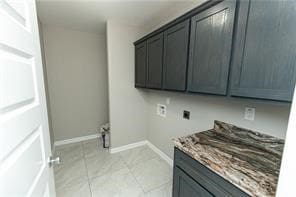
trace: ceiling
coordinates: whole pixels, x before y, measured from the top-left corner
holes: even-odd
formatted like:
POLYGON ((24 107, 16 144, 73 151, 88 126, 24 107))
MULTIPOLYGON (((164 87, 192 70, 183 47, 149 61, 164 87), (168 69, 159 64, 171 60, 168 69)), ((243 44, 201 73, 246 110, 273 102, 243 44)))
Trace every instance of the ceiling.
POLYGON ((161 22, 162 18, 168 13, 172 13, 190 6, 193 4, 197 4, 200 0, 130 0, 95 0, 66 0, 62 1, 54 0, 37 0, 37 8, 38 16, 43 24, 53 25, 83 31, 101 33, 105 33, 105 25, 107 20, 116 20, 135 26, 140 26, 148 29, 161 22))

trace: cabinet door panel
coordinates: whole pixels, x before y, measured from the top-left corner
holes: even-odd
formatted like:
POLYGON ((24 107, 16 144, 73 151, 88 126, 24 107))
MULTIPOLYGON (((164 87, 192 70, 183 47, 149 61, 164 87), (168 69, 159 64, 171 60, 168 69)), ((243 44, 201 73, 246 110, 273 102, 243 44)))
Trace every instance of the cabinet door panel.
POLYGON ((186 81, 187 63, 188 51, 189 29, 189 20, 187 20, 174 26, 170 28, 164 32, 164 61, 163 84, 163 88, 169 90, 173 90, 184 91, 186 88, 186 81))
POLYGON ((193 179, 200 185, 208 191, 214 196, 225 197, 233 196, 246 197, 250 197, 250 196, 217 174, 196 160, 193 159, 185 153, 175 147, 174 154, 174 169, 179 168, 187 174, 193 179))
POLYGON ((147 40, 147 87, 152 88, 160 89, 162 86, 162 74, 163 54, 163 33, 161 33, 147 40))
POLYGON ((177 167, 175 167, 174 170, 174 180, 173 193, 173 197, 192 197, 194 196, 199 197, 197 196, 204 197, 212 197, 214 196, 199 184, 196 182, 189 176, 177 167))
POLYGON ((188 77, 188 91, 206 93, 225 95, 227 90, 228 78, 231 53, 232 39, 234 19, 235 9, 235 1, 231 2, 225 1, 214 6, 192 17, 191 28, 190 51, 188 77))
POLYGON ((233 58, 233 66, 231 86, 231 95, 238 96, 287 101, 291 101, 295 83, 296 69, 296 39, 295 35, 296 31, 296 1, 290 1, 281 0, 273 1, 258 1, 253 0, 240 2, 239 9, 237 31, 235 42, 235 46, 233 58))
POLYGON ((146 85, 146 41, 135 46, 135 86, 138 87, 145 87, 146 85))

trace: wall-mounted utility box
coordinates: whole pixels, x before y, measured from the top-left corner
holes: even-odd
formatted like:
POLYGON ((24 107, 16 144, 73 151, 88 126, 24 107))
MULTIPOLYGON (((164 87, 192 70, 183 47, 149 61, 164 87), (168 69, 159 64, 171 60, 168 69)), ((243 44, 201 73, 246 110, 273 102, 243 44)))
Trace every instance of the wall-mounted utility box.
POLYGON ((167 109, 165 105, 161 104, 157 104, 157 115, 164 117, 166 117, 167 111, 167 109))

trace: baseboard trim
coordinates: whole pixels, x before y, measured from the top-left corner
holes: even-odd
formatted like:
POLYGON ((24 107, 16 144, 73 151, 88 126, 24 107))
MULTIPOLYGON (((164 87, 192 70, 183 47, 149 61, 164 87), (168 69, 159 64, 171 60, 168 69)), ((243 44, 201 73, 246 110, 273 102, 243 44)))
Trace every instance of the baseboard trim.
POLYGON ((147 143, 147 142, 145 139, 144 141, 140 141, 140 142, 133 143, 126 145, 114 148, 111 148, 110 151, 111 154, 123 151, 134 148, 148 144, 147 143))
POLYGON ((153 144, 149 141, 147 141, 147 145, 155 152, 171 166, 169 167, 173 167, 173 160, 158 148, 153 144))
MULTIPOLYGON (((142 141, 114 148, 111 148, 110 151, 111 154, 116 153, 134 148, 146 145, 149 147, 163 159, 172 167, 173 167, 173 160, 148 140, 144 140, 142 141)), ((54 144, 53 151, 54 151, 56 146, 59 146, 72 143, 84 141, 97 138, 100 136, 98 134, 94 134, 92 135, 85 136, 69 139, 65 140, 55 141, 54 144)))
POLYGON ((173 167, 173 160, 158 148, 149 141, 145 140, 143 141, 142 141, 126 145, 114 148, 111 148, 110 151, 111 154, 116 153, 130 149, 146 145, 149 147, 156 153, 164 160, 171 166, 169 167, 173 167))
POLYGON ((54 146, 59 146, 72 143, 84 141, 97 138, 100 136, 98 134, 94 134, 92 135, 91 135, 79 137, 74 138, 65 140, 56 141, 54 142, 54 146))

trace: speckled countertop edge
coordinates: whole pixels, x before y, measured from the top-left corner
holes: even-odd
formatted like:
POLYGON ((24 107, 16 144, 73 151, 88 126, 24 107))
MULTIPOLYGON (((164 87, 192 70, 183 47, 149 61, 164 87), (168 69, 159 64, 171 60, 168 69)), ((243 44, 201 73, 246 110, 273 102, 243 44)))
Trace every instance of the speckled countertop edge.
POLYGON ((187 148, 182 146, 178 140, 179 139, 173 139, 173 140, 175 147, 176 147, 182 151, 195 160, 196 160, 215 173, 231 183, 240 189, 244 192, 251 196, 253 196, 253 194, 249 191, 247 190, 243 187, 230 179, 229 179, 219 172, 214 170, 215 169, 210 168, 207 164, 198 158, 191 156, 196 154, 195 153, 195 152, 191 150, 190 150, 187 148))
MULTIPOLYGON (((195 142, 196 144, 189 146, 184 145, 188 140, 194 136, 198 136, 205 132, 221 132, 220 128, 217 129, 217 125, 225 127, 222 130, 226 128, 230 130, 234 128, 239 129, 244 132, 251 132, 251 134, 258 135, 262 138, 270 141, 274 140, 274 142, 279 144, 280 149, 275 151, 275 154, 281 154, 284 143, 284 140, 272 137, 261 133, 239 128, 229 124, 218 121, 215 121, 214 129, 212 129, 205 131, 178 138, 173 139, 175 146, 205 166, 212 171, 231 183, 246 193, 251 196, 275 196, 276 188, 272 187, 268 188, 259 187, 256 181, 252 183, 250 178, 247 180, 250 182, 244 181, 245 179, 240 177, 241 174, 236 177, 236 170, 218 167, 214 164, 220 163, 217 161, 212 163, 204 159, 205 154, 211 154, 213 160, 218 159, 212 155, 216 154, 220 155, 220 159, 222 154, 224 158, 224 162, 228 162, 232 160, 238 161, 238 163, 246 162, 230 154, 214 148, 210 148, 205 145, 201 145, 195 142)), ((249 172, 253 173, 257 173, 254 175, 258 175, 258 177, 263 177, 267 175, 259 171, 255 172, 254 170, 249 172)), ((268 179, 273 180, 274 177, 268 174, 268 179)), ((277 176, 275 185, 277 183, 277 176)), ((230 162, 229 165, 233 165, 230 162)), ((249 170, 245 169, 247 171, 249 170)))

